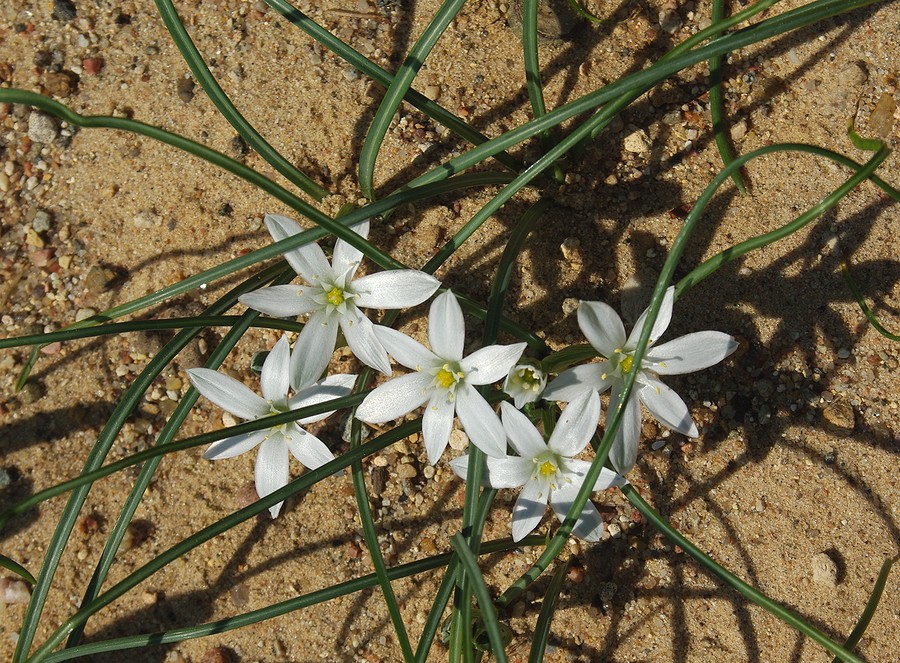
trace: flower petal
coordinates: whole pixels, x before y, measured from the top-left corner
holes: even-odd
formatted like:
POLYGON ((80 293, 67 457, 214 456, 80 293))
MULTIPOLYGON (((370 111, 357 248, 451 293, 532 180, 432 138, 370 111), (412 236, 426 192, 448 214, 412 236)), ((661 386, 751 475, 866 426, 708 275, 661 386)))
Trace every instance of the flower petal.
POLYGON ((640 399, 655 418, 661 423, 671 429, 691 437, 696 437, 700 434, 690 416, 687 406, 676 392, 660 381, 644 375, 643 380, 644 384, 640 387, 640 399))
POLYGON ((470 384, 460 383, 456 391, 456 412, 460 422, 473 444, 489 456, 501 458, 506 456, 506 437, 503 426, 498 416, 480 393, 478 393, 470 384))
POLYGON ((701 370, 720 362, 735 351, 739 345, 733 337, 725 333, 716 331, 703 331, 689 334, 652 348, 644 358, 644 368, 660 375, 682 374, 701 370))
MULTIPOLYGON (((632 469, 636 461, 638 447, 641 428, 640 403, 636 395, 632 393, 632 395, 625 404, 621 423, 609 452, 609 459, 613 466, 622 476, 632 469)), ((609 425, 617 409, 621 394, 621 385, 613 385, 610 397, 610 403, 606 415, 606 425, 609 425)))
POLYGON ((388 380, 368 394, 356 411, 356 418, 362 421, 373 424, 382 423, 396 419, 418 407, 427 400, 431 394, 430 386, 433 378, 425 374, 416 372, 388 380))
POLYGON ((463 316, 461 308, 451 291, 446 291, 437 297, 430 307, 428 328, 429 342, 434 353, 443 360, 461 361, 465 338, 465 330, 463 316))
MULTIPOLYGON (((623 486, 629 482, 611 469, 603 467, 599 476, 592 489, 595 492, 605 490, 613 486, 623 486)), ((564 464, 566 471, 584 477, 590 469, 591 462, 575 459, 567 459, 564 464)))
MULTIPOLYGON (((289 480, 289 462, 288 449, 285 441, 281 434, 271 436, 261 444, 257 455, 255 467, 255 481, 257 494, 263 498, 286 485, 289 480)), ((282 502, 270 507, 271 518, 276 518, 283 504, 282 502)))
POLYGON ((287 318, 307 314, 321 307, 309 295, 309 287, 300 285, 289 284, 266 287, 239 296, 239 301, 249 308, 276 317, 287 318))
POLYGON ((290 384, 290 346, 286 335, 282 335, 264 361, 260 376, 260 386, 264 398, 271 402, 280 402, 286 400, 290 384))
POLYGON ((389 354, 400 364, 413 370, 419 371, 423 369, 438 366, 443 362, 422 344, 399 331, 375 324, 374 329, 376 337, 389 354))
MULTIPOLYGON (((578 517, 571 534, 586 541, 595 542, 600 540, 605 529, 604 523, 595 505, 588 499, 578 517)), ((559 521, 564 522, 566 516, 572 505, 581 485, 581 481, 574 481, 558 489, 553 491, 550 498, 551 505, 559 521)))
POLYGON ((263 429, 261 430, 234 436, 214 442, 204 451, 203 458, 209 460, 220 460, 230 458, 244 453, 254 448, 266 438, 270 434, 270 429, 263 429))
POLYGON ((506 402, 501 403, 502 423, 510 445, 522 457, 530 460, 547 451, 547 446, 540 433, 526 416, 511 406, 506 402))
POLYGON ((505 377, 518 360, 526 347, 527 343, 519 343, 511 345, 494 345, 481 348, 460 361, 460 369, 465 375, 465 381, 472 385, 483 385, 493 383, 505 377))
POLYGON ((514 456, 508 456, 504 458, 487 457, 486 461, 488 473, 487 479, 490 486, 495 489, 506 488, 513 488, 524 486, 531 478, 534 467, 534 463, 528 458, 522 458, 514 456))
MULTIPOLYGON (((328 376, 323 380, 298 392, 288 400, 288 408, 292 411, 349 395, 358 376, 350 374, 337 374, 328 376)), ((308 424, 322 420, 333 414, 334 410, 296 420, 298 424, 308 424)))
POLYGON ((363 363, 387 375, 391 375, 392 371, 387 352, 376 336, 372 322, 354 305, 349 305, 345 316, 340 319, 340 325, 349 346, 354 355, 363 363))
POLYGON ((442 393, 433 395, 424 412, 422 426, 422 434, 430 465, 435 465, 444 451, 449 441, 454 417, 454 402, 448 399, 446 394, 442 393))
POLYGON ((621 349, 626 338, 624 326, 619 316, 611 306, 601 302, 595 302, 581 301, 577 311, 578 325, 591 345, 604 357, 609 357, 615 354, 616 350, 621 349))
POLYGON ((563 411, 551 435, 547 445, 553 452, 564 457, 572 457, 582 451, 596 432, 601 412, 600 398, 596 391, 590 390, 573 400, 563 411))
POLYGON ((415 306, 425 301, 435 293, 441 282, 427 273, 416 270, 389 270, 364 276, 352 282, 352 289, 358 296, 356 302, 361 308, 398 309, 415 306))
POLYGON ((592 390, 602 393, 612 385, 613 379, 603 377, 608 368, 608 362, 604 360, 598 363, 584 364, 565 370, 547 386, 543 393, 542 398, 549 401, 555 401, 570 402, 587 391, 592 390))
MULTIPOLYGON (((346 274, 347 281, 352 280, 364 254, 359 250, 343 240, 338 239, 335 243, 332 260, 333 270, 335 274, 346 274)), ((363 238, 368 238, 369 228, 369 220, 367 220, 355 225, 351 229, 363 238)))
POLYGON ((320 439, 296 425, 290 425, 285 438, 288 448, 294 457, 308 469, 313 470, 318 468, 334 459, 334 455, 320 439))
POLYGON ((514 506, 512 520, 512 539, 517 542, 532 532, 540 522, 546 510, 548 495, 539 482, 535 481, 528 481, 523 488, 514 506))
POLYGON ((265 400, 237 380, 210 369, 202 368, 194 368, 187 371, 190 380, 194 387, 206 398, 224 410, 243 419, 252 420, 269 414, 270 410, 265 400))
MULTIPOLYGON (((296 272, 311 285, 317 284, 322 278, 331 279, 333 272, 323 251, 316 243, 310 243, 285 253, 284 257, 296 272)), ((271 235, 276 242, 301 232, 302 228, 292 219, 279 215, 267 214, 265 218, 266 225, 271 235)))
MULTIPOLYGON (((674 286, 670 286, 665 292, 661 306, 651 331, 649 345, 652 346, 664 333, 670 324, 674 300, 674 286)), ((642 331, 643 326, 647 318, 649 307, 642 312, 625 344, 624 349, 630 351, 635 348, 642 331)))
POLYGON ((323 310, 312 315, 297 339, 291 358, 290 366, 292 382, 292 386, 295 391, 299 391, 317 381, 328 366, 335 347, 338 328, 338 316, 327 316, 323 310))

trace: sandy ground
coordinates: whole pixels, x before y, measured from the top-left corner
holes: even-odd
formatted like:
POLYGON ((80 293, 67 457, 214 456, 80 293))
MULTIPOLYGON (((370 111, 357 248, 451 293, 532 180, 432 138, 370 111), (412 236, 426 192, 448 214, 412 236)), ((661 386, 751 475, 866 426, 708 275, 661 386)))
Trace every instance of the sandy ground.
MULTIPOLYGON (((690 442, 645 420, 641 457, 630 478, 646 498, 713 558, 840 641, 861 613, 883 560, 897 554, 898 347, 868 327, 839 273, 843 256, 886 327, 900 330, 900 211, 869 183, 801 233, 727 266, 680 301, 668 337, 713 328, 739 336, 742 350, 721 366, 669 382, 689 403, 703 434, 690 442)), ((181 152, 126 133, 59 126, 23 107, 3 105, 0 141, 0 308, 4 336, 50 331, 268 243, 263 213, 291 213, 247 184, 181 152)), ((583 340, 573 316, 577 299, 605 300, 635 318, 688 209, 720 166, 711 137, 704 67, 696 67, 640 100, 576 162, 567 162, 563 186, 542 185, 556 202, 524 249, 510 289, 508 315, 540 333, 554 349, 583 340)), ((829 661, 825 652, 719 583, 645 524, 619 494, 595 495, 609 520, 610 537, 595 546, 570 542, 574 566, 554 623, 547 661, 829 661)), ((257 154, 247 151, 190 75, 150 2, 12 2, 0 6, 0 84, 53 94, 78 112, 129 116, 193 138, 278 178, 257 154)), ((354 161, 382 93, 261 4, 220 0, 177 6, 218 80, 244 114, 287 158, 334 193, 320 207, 329 214, 359 198, 354 161)), ((285 507, 279 519, 247 522, 185 556, 97 615, 87 627, 88 640, 175 628, 238 614, 361 575, 371 568, 355 518, 350 477, 334 477, 285 507)), ((865 160, 846 139, 845 126, 855 113, 862 133, 881 134, 896 148, 900 3, 882 3, 731 56, 725 75, 735 146, 741 154, 771 142, 810 142, 865 160)), ((27 352, 0 351, 0 502, 4 506, 76 474, 117 399, 169 335, 134 335, 48 347, 23 393, 12 388, 27 352)), ((395 661, 401 658, 378 591, 368 591, 236 632, 94 660, 175 661, 395 661)), ((423 67, 415 86, 492 137, 529 119, 519 39, 508 24, 508 4, 470 1, 423 67)), ((709 18, 709 4, 589 3, 615 23, 583 27, 564 40, 541 42, 540 55, 550 109, 647 65, 709 18)), ((133 534, 111 571, 112 584, 176 542, 252 500, 252 454, 211 465, 196 450, 165 458, 136 516, 133 534)), ((432 471, 417 437, 399 444, 367 462, 385 556, 396 564, 448 549, 461 512, 463 486, 443 459, 432 471)), ((749 165, 750 194, 723 189, 687 250, 680 274, 729 245, 786 223, 845 180, 849 171, 808 156, 778 155, 749 165)), ((300 5, 316 20, 387 69, 394 69, 439 5, 436 1, 360 3, 300 5)), ((135 473, 127 471, 95 484, 60 567, 37 640, 73 613, 135 473)), ((408 265, 420 265, 496 192, 483 189, 404 209, 372 230, 376 242, 408 265)), ((388 133, 375 176, 381 194, 466 147, 412 108, 402 107, 388 133)), ((222 332, 214 329, 186 350, 161 376, 114 444, 111 460, 150 446, 186 385, 184 369, 199 365, 222 332)), ((437 273, 446 284, 483 301, 508 231, 539 192, 532 189, 513 200, 437 273)), ((64 502, 58 497, 8 524, 0 550, 36 572, 64 502)), ((896 661, 900 608, 896 573, 858 650, 868 661, 896 661)), ((542 579, 506 618, 514 633, 510 660, 525 660, 547 579, 542 579)), ((415 641, 439 578, 430 574, 394 586, 415 641)), ((535 559, 531 550, 485 558, 490 588, 500 592, 535 559)), ((249 356, 277 340, 274 332, 252 332, 225 365, 250 383, 249 356)), ((196 314, 225 288, 214 286, 155 307, 156 316, 196 314)), ((0 604, 0 660, 11 655, 25 606, 0 604)), ((223 426, 221 410, 201 401, 184 428, 185 436, 223 426)), ((488 526, 488 538, 508 535, 512 494, 503 493, 488 526)), ((337 453, 345 449, 336 417, 319 431, 337 453)), ((407 331, 425 330, 418 310, 401 319, 407 331)), ((896 154, 879 171, 898 186, 896 154)), ((516 152, 525 161, 541 154, 535 142, 516 152)), ((469 319, 469 341, 473 345, 481 328, 469 319)), ((444 660, 447 651, 437 643, 431 659, 444 660)), ((338 353, 335 361, 348 371, 354 363, 338 353)))

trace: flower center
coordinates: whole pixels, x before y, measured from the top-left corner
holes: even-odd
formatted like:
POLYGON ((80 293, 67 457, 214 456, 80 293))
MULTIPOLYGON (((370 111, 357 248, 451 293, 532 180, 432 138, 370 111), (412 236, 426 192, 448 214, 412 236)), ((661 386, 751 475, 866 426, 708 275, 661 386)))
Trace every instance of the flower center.
POLYGON ((539 466, 539 473, 544 477, 549 477, 556 474, 558 467, 550 460, 546 460, 539 466))
POLYGON ((514 372, 512 381, 515 386, 527 391, 539 391, 541 387, 541 379, 531 367, 524 367, 518 369, 514 372))
POLYGON ((626 374, 629 373, 632 367, 634 358, 629 354, 622 359, 619 364, 622 370, 622 372, 626 374))
POLYGON ((435 377, 435 382, 441 387, 445 389, 449 389, 465 376, 461 371, 454 371, 452 367, 448 364, 444 364, 442 368, 438 372, 435 377))
POLYGON ((344 292, 343 290, 335 286, 330 289, 326 294, 326 298, 329 304, 336 307, 343 303, 345 299, 344 292))

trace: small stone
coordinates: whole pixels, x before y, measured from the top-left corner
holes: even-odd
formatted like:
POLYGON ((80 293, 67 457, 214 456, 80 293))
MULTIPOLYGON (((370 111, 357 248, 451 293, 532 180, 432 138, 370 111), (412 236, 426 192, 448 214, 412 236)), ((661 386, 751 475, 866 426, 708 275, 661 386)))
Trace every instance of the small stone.
POLYGON ((31 404, 39 400, 44 395, 44 391, 42 387, 38 382, 27 381, 19 393, 19 399, 24 404, 31 404))
POLYGON ((677 12, 673 10, 664 10, 659 13, 659 23, 662 30, 669 34, 673 34, 681 28, 683 24, 683 20, 677 12))
POLYGON ((626 151, 636 154, 643 154, 650 151, 651 144, 647 135, 643 129, 635 129, 624 137, 623 146, 626 151))
POLYGON ((823 552, 813 556, 812 561, 812 578, 815 583, 825 586, 834 587, 837 585, 838 575, 838 567, 834 560, 827 554, 823 552))
POLYGON ((32 221, 32 227, 35 232, 40 233, 48 231, 50 228, 52 218, 50 214, 44 210, 38 210, 35 214, 34 218, 32 221))
POLYGON ((397 468, 397 474, 400 479, 408 480, 416 477, 418 472, 416 468, 410 463, 401 463, 397 468))
POLYGON ((77 15, 77 10, 72 0, 53 0, 53 16, 58 20, 64 22, 69 22, 75 19, 77 15))
POLYGON ((433 101, 438 99, 441 91, 440 86, 436 85, 428 85, 425 89, 424 93, 427 98, 433 101))
POLYGON ((580 247, 581 244, 579 239, 575 237, 569 237, 564 240, 560 246, 560 249, 565 259, 569 262, 582 262, 580 247))
POLYGON ((202 663, 232 663, 236 660, 230 649, 223 647, 216 647, 206 651, 201 660, 202 663))
POLYGON ((29 116, 28 121, 28 136, 34 143, 50 143, 55 139, 58 134, 58 126, 56 120, 52 117, 44 113, 37 111, 32 111, 29 116))
POLYGON ((855 428, 855 416, 853 408, 848 402, 842 400, 833 402, 827 407, 822 410, 822 415, 826 430, 830 433, 839 437, 849 437, 853 432, 855 428))
POLYGON ((30 589, 27 583, 23 579, 5 577, 0 579, 0 603, 5 604, 27 604, 30 599, 30 589))
POLYGON ((82 282, 86 291, 91 294, 97 295, 107 291, 109 284, 115 279, 115 274, 109 269, 98 266, 93 266, 85 276, 82 282))
POLYGON ((48 71, 45 75, 45 88, 51 95, 62 98, 66 98, 76 91, 79 81, 79 77, 73 72, 65 70, 58 72, 48 71))
POLYGON ((82 308, 76 311, 75 317, 75 321, 79 322, 89 318, 97 314, 97 310, 90 308, 82 308))
POLYGON ((104 59, 100 57, 96 57, 92 58, 86 58, 82 60, 82 64, 84 72, 90 75, 98 75, 104 66, 104 59))
POLYGON ((36 231, 32 228, 27 228, 25 238, 25 243, 38 249, 42 249, 45 245, 44 241, 36 231))
POLYGON ((455 429, 450 432, 449 445, 454 451, 462 451, 467 448, 469 440, 468 436, 462 430, 455 429))
POLYGON ((891 135, 893 127, 895 113, 897 109, 897 105, 893 98, 888 92, 883 93, 869 119, 868 128, 871 133, 885 140, 891 135))
POLYGON ((183 77, 178 80, 176 87, 178 97, 185 103, 191 102, 195 95, 195 83, 193 79, 189 77, 183 77))
POLYGON ((733 141, 738 141, 742 140, 745 136, 748 128, 746 120, 742 120, 731 126, 730 131, 730 136, 733 141))
POLYGON ((137 228, 142 229, 149 229, 161 226, 161 217, 152 210, 144 210, 135 215, 131 220, 133 225, 137 228))

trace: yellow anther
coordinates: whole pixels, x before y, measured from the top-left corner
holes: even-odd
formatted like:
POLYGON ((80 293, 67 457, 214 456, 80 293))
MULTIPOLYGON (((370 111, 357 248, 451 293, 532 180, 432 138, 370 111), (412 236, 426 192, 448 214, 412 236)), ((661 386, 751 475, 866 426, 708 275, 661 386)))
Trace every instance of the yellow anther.
POLYGON ((557 468, 554 463, 550 460, 545 460, 540 466, 539 471, 541 475, 545 477, 553 475, 557 472, 557 468))
POLYGON ((444 388, 449 388, 457 381, 456 375, 451 371, 447 369, 450 368, 446 365, 436 374, 436 380, 437 384, 444 388))
POLYGON ((344 294, 343 290, 337 287, 333 287, 332 289, 327 292, 326 296, 328 303, 334 306, 338 306, 344 302, 344 294))
POLYGON ((625 374, 626 373, 630 372, 633 362, 633 356, 629 355, 624 358, 620 361, 620 366, 625 374))

